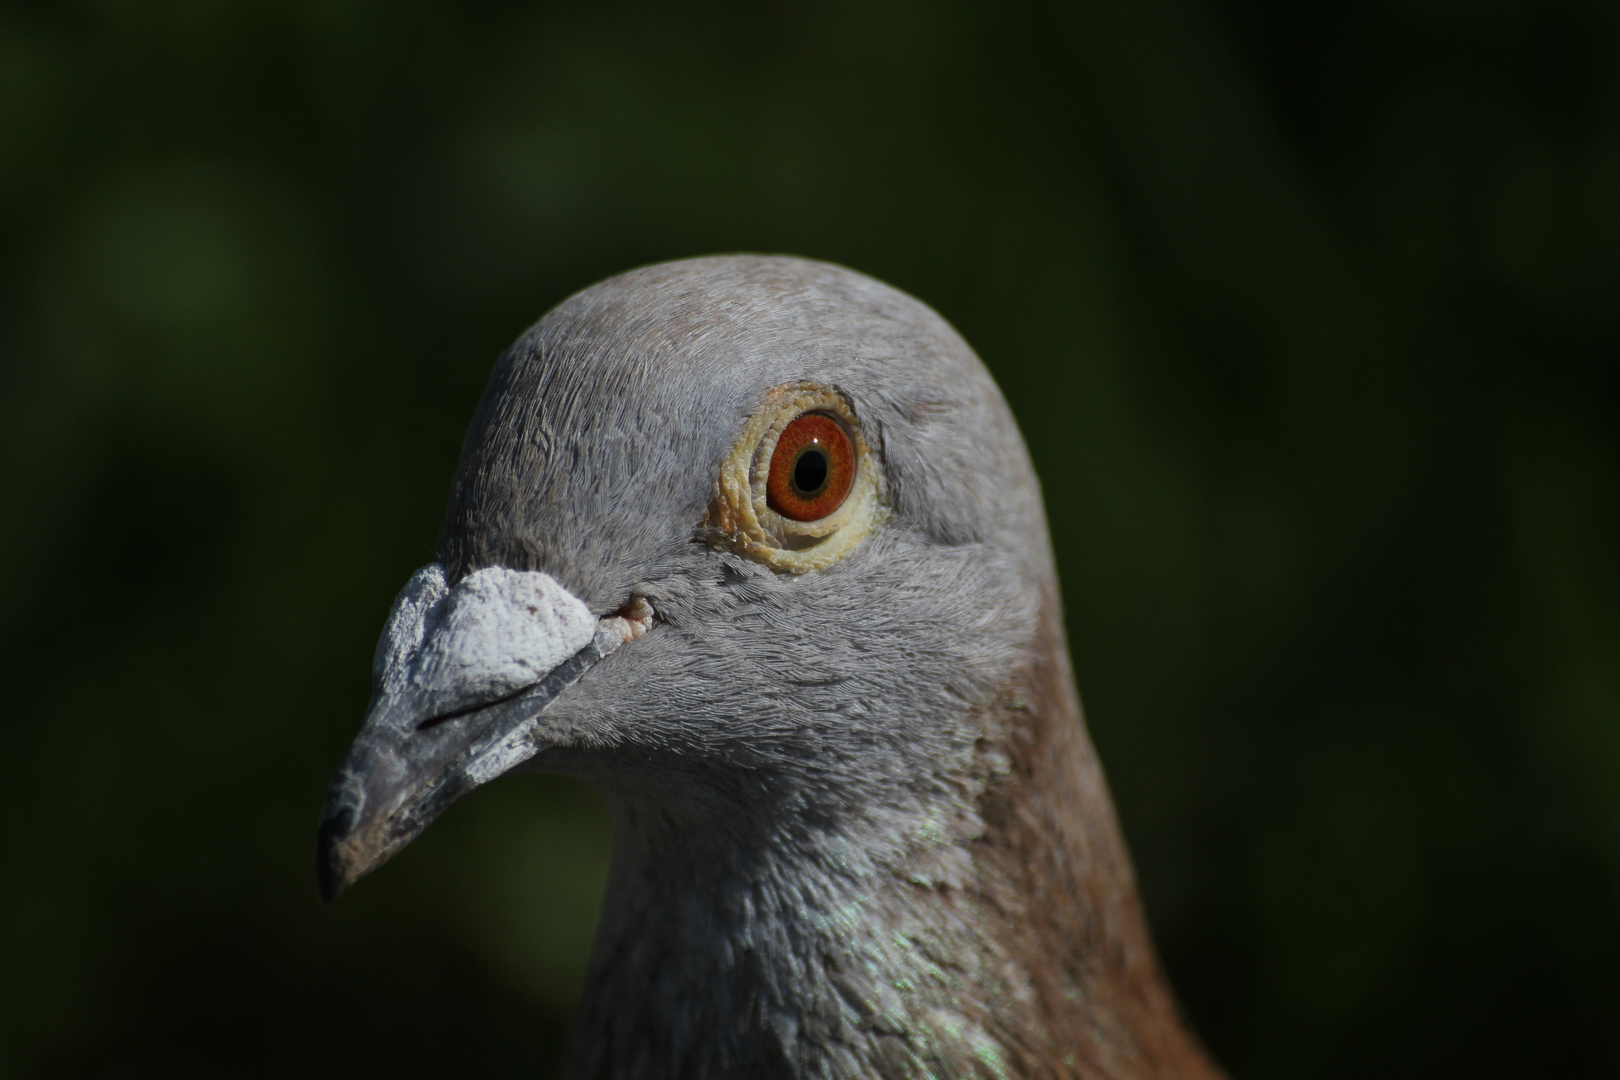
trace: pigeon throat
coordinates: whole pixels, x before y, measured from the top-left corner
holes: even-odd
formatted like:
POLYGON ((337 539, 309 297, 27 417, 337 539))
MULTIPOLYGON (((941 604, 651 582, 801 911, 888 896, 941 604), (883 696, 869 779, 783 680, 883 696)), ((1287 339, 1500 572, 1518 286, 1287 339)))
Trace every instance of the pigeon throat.
POLYGON ((614 864, 573 1042, 569 1076, 956 1076, 1215 1076, 1182 1024, 1157 966, 1100 770, 1081 724, 1054 600, 1048 600, 1035 656, 980 717, 985 734, 964 760, 954 795, 904 811, 887 806, 827 828, 792 813, 755 816, 728 829, 694 828, 608 790, 617 818, 614 864))

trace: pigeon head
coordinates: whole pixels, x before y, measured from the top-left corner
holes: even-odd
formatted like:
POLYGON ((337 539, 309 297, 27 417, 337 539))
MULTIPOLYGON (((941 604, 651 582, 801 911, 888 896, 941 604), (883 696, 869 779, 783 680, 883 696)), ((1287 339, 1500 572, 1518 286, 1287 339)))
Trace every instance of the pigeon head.
POLYGON ((722 258, 651 267, 586 290, 555 309, 501 360, 468 434, 435 564, 417 575, 402 595, 378 653, 376 699, 350 769, 337 786, 329 820, 353 824, 334 835, 327 879, 334 890, 391 853, 454 797, 514 766, 578 772, 633 804, 685 817, 705 807, 729 821, 792 811, 843 817, 918 806, 945 792, 979 737, 970 705, 991 699, 1034 634, 1049 563, 1037 489, 1012 419, 986 372, 960 338, 932 310, 884 285, 835 267, 789 260, 722 258), (786 499, 826 485, 837 502, 773 508, 771 468, 788 479, 786 499), (792 463, 784 429, 809 419, 826 432, 792 463))
POLYGON ((369 715, 330 789, 317 866, 328 899, 397 852, 461 795, 511 770, 577 774, 601 789, 616 817, 614 862, 571 1062, 577 1075, 1011 1075, 1127 1051, 1148 1064, 1198 1060, 1161 988, 1105 793, 1073 699, 1039 488, 1009 409, 970 347, 925 304, 841 267, 795 259, 733 256, 644 267, 585 290, 556 307, 500 359, 468 432, 434 562, 406 583, 378 645, 369 715), (1062 1041, 1076 1000, 1113 1049, 1090 1051, 1091 1035, 1062 1041), (1027 911, 1065 893, 1069 914, 1037 933, 1027 911), (1146 1016, 1170 1035, 1140 1035, 1146 1016), (1040 934, 1069 933, 1058 953, 1040 934))

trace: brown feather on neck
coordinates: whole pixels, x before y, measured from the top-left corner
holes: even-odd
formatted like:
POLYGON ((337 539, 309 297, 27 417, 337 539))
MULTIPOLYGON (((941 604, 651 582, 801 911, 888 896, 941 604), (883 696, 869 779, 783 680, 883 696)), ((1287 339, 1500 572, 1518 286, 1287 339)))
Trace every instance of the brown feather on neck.
POLYGON ((986 785, 978 806, 986 829, 975 845, 976 883, 984 909, 1000 917, 992 931, 1008 956, 1029 975, 1034 993, 1029 1005, 1002 1023, 1023 1076, 1103 1076, 1113 1078, 1215 1078, 1221 1076, 1183 1021, 1156 957, 1105 780, 1082 721, 1067 654, 1059 601, 1048 589, 1031 662, 1018 672, 985 727, 1003 732, 1006 767, 986 785))

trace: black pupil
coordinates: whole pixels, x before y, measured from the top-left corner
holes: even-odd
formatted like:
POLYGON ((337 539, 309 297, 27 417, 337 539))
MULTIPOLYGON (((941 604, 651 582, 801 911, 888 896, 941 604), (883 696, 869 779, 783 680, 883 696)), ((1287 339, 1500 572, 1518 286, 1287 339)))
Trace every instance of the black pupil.
POLYGON ((811 445, 801 453, 795 463, 792 478, 794 487, 801 496, 812 497, 818 494, 826 482, 828 475, 828 462, 824 452, 819 446, 811 445))

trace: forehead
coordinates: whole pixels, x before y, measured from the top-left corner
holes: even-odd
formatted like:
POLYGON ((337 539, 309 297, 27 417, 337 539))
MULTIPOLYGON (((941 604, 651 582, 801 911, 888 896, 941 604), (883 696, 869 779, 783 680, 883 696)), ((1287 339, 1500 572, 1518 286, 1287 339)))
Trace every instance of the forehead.
POLYGON ((541 392, 529 395, 557 414, 590 404, 632 414, 652 404, 688 403, 708 410, 721 403, 751 407, 768 386, 808 378, 895 387, 932 375, 928 370, 944 360, 954 335, 933 312, 903 293, 841 268, 788 259, 724 258, 651 267, 612 279, 570 298, 547 315, 521 342, 512 374, 541 392))

